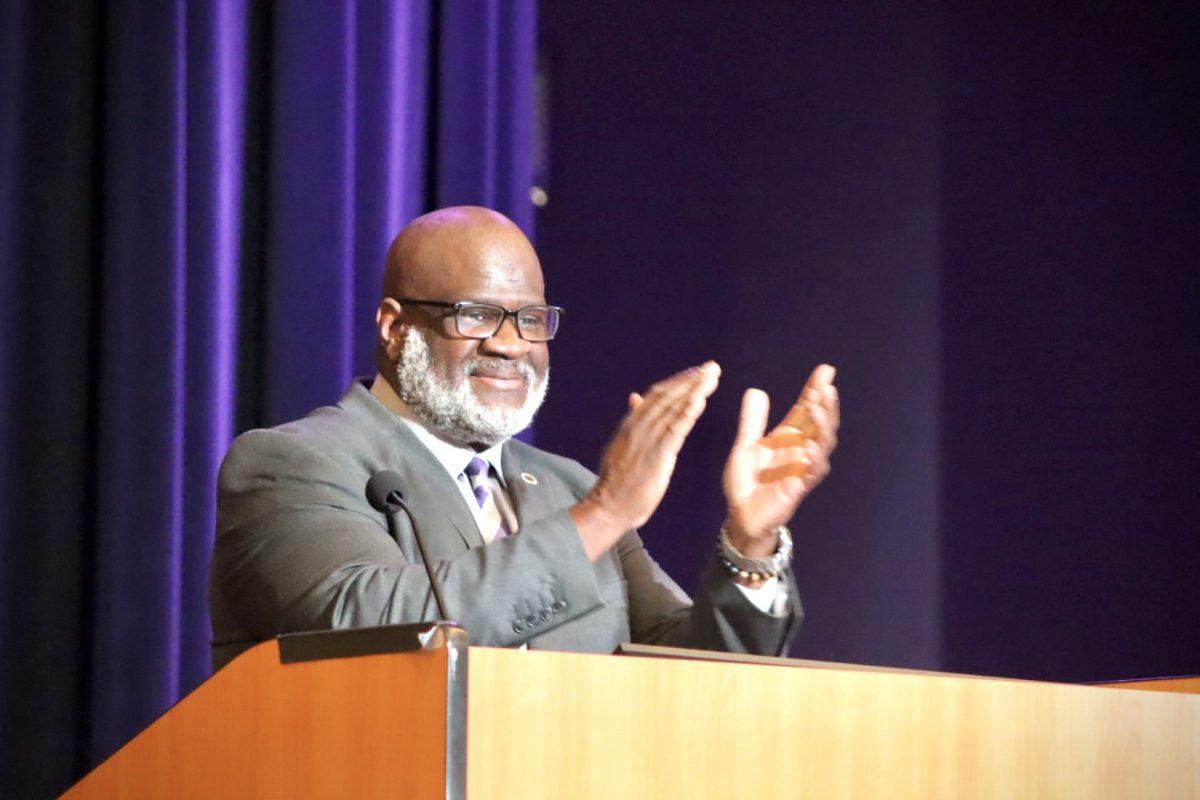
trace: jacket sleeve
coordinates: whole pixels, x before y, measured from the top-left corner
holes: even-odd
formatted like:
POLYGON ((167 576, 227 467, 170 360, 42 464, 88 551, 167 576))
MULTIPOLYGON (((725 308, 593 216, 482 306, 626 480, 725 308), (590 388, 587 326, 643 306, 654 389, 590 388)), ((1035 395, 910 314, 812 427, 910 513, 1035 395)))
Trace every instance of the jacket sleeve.
POLYGON ((803 614, 794 578, 789 569, 783 577, 787 585, 789 612, 779 616, 766 613, 755 607, 713 560, 704 571, 694 600, 689 601, 686 595, 649 555, 636 532, 630 532, 619 542, 618 551, 622 570, 628 583, 631 631, 634 642, 765 655, 786 655, 789 643, 799 629, 803 614))

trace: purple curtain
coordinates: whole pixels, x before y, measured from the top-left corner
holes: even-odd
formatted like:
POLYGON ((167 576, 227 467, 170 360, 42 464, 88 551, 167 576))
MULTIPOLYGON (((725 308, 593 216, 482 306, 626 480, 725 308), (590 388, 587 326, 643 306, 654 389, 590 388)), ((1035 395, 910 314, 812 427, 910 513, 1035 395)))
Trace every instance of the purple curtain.
POLYGON ((372 321, 384 249, 403 223, 432 206, 460 203, 490 204, 529 227, 535 1, 252 3, 247 0, 88 3, 23 1, 7 5, 0 28, 0 488, 0 648, 0 796, 41 796, 60 791, 209 675, 207 573, 214 523, 213 482, 224 449, 240 430, 290 419, 337 398, 352 376, 371 370, 372 321))

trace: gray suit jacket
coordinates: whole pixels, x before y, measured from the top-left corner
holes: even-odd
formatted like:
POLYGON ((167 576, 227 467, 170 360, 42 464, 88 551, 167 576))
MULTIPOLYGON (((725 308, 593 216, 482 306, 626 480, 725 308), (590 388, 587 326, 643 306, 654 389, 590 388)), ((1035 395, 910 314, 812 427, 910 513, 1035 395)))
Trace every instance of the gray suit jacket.
POLYGON ((438 618, 430 586, 407 520, 396 540, 389 534, 386 517, 369 506, 363 488, 377 470, 393 470, 403 478, 405 498, 418 520, 444 588, 449 614, 464 625, 473 644, 606 653, 625 641, 774 654, 783 653, 802 616, 795 587, 788 574, 792 614, 779 618, 757 610, 715 564, 706 571, 695 604, 650 557, 634 530, 594 564, 589 561, 567 510, 591 488, 596 476, 577 463, 514 440, 504 446, 505 481, 519 524, 519 534, 484 546, 473 518, 452 479, 400 419, 378 401, 361 382, 356 382, 336 406, 318 409, 303 419, 273 429, 249 431, 233 443, 218 478, 218 524, 211 576, 214 669, 257 642, 288 632, 415 622, 438 618), (523 472, 537 477, 535 486, 520 478, 523 472))

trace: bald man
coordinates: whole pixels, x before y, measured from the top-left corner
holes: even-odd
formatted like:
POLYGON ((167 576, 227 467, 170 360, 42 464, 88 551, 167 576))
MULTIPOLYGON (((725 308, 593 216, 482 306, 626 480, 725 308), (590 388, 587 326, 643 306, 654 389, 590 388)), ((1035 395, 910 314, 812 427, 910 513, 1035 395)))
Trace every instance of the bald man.
POLYGON ((433 212, 410 223, 389 249, 378 313, 377 376, 355 382, 337 404, 275 429, 250 431, 233 442, 218 479, 218 528, 211 583, 214 666, 218 668, 252 645, 281 633, 423 621, 439 616, 408 518, 401 517, 395 529, 367 503, 363 488, 374 473, 387 469, 400 475, 406 501, 427 541, 429 559, 442 580, 449 614, 464 625, 472 643, 605 653, 628 641, 769 654, 783 653, 802 616, 789 565, 791 545, 786 525, 805 496, 827 475, 838 428, 838 401, 831 366, 818 366, 782 422, 767 433, 768 400, 762 391, 748 389, 722 481, 729 513, 694 603, 653 561, 635 530, 652 516, 668 486, 678 452, 720 379, 715 362, 689 368, 629 398, 629 409, 602 458, 599 473, 511 438, 529 425, 544 399, 549 375, 549 349, 563 312, 547 303, 539 260, 516 224, 494 211, 466 206, 433 212))

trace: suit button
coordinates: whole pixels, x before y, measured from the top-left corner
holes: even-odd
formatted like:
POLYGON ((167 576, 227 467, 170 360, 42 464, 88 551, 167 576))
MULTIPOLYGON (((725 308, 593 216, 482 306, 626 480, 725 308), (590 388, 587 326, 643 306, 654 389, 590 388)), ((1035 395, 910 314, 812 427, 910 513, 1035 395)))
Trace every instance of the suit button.
POLYGON ((521 621, 517 621, 513 626, 513 630, 517 633, 523 633, 526 629, 526 625, 521 621))
POLYGON ((549 619, 550 615, 550 609, 545 609, 539 614, 538 619, 539 623, 545 623, 549 619))
POLYGON ((568 604, 565 600, 560 600, 553 604, 552 609, 556 614, 566 609, 568 604))

